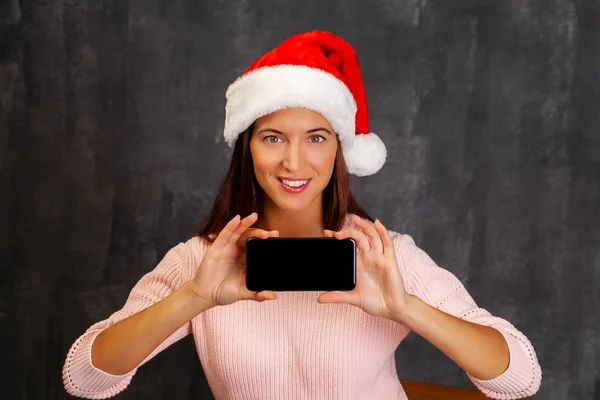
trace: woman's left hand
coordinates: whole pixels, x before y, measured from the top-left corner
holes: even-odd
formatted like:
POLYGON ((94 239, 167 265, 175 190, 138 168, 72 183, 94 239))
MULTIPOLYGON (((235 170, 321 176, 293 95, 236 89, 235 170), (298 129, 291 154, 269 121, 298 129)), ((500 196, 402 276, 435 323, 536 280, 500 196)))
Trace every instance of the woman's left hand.
POLYGON ((317 300, 320 303, 347 303, 359 307, 371 315, 385 317, 396 321, 403 313, 408 301, 409 296, 405 289, 404 283, 398 266, 393 243, 388 231, 378 219, 374 224, 355 215, 352 220, 360 229, 347 228, 337 232, 325 230, 325 236, 338 239, 353 238, 357 245, 357 272, 356 287, 351 291, 332 291, 321 294, 317 300))

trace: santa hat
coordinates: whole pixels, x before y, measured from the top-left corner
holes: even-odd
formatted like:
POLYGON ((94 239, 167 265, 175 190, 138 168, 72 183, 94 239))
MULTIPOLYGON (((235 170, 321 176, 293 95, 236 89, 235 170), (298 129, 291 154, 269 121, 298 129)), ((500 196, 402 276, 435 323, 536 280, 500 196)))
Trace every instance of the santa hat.
POLYGON ((343 154, 350 173, 359 176, 371 175, 379 171, 385 162, 387 153, 385 145, 377 135, 369 132, 366 99, 362 81, 359 63, 354 49, 345 41, 332 33, 321 31, 314 31, 294 35, 253 62, 229 87, 226 93, 226 114, 224 134, 227 145, 233 147, 239 135, 260 117, 281 109, 296 107, 310 109, 323 115, 337 134, 342 146, 343 154))

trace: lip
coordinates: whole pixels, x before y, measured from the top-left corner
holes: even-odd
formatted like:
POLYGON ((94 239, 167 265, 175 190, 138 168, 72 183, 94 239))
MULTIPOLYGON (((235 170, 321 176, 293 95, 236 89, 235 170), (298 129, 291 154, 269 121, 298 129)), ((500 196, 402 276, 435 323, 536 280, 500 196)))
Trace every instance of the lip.
POLYGON ((297 178, 281 176, 278 176, 277 179, 282 179, 294 181, 303 181, 311 179, 309 178, 297 178))
POLYGON ((311 179, 298 179, 296 178, 292 179, 286 178, 282 178, 278 177, 278 179, 282 188, 287 192, 291 194, 297 194, 301 193, 306 190, 310 183, 311 179), (282 179, 291 180, 307 180, 307 183, 302 186, 298 188, 293 188, 288 186, 283 183, 282 179))

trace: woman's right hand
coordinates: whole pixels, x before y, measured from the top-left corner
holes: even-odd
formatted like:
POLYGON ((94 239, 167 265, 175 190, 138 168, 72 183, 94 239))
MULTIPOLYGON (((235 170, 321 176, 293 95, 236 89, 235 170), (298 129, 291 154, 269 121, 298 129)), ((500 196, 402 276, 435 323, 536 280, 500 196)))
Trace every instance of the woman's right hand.
POLYGON ((245 282, 245 249, 247 239, 254 237, 262 239, 279 236, 278 231, 268 231, 250 227, 259 218, 255 212, 241 220, 239 215, 230 220, 217 237, 205 255, 193 280, 189 282, 193 293, 208 308, 215 306, 231 304, 241 300, 253 300, 257 301, 272 300, 276 298, 275 292, 271 291, 252 292, 247 289, 245 282))

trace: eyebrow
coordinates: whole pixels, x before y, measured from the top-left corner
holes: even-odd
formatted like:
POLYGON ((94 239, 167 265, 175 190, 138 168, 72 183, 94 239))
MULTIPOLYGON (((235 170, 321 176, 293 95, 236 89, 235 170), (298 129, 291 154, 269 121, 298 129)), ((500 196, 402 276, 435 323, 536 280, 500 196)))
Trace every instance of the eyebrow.
MULTIPOLYGON (((327 129, 323 127, 320 127, 316 128, 306 131, 307 135, 309 133, 314 133, 319 131, 323 131, 331 135, 331 132, 327 129)), ((256 133, 258 134, 267 132, 271 132, 283 135, 284 133, 275 129, 269 128, 265 128, 256 133)))

